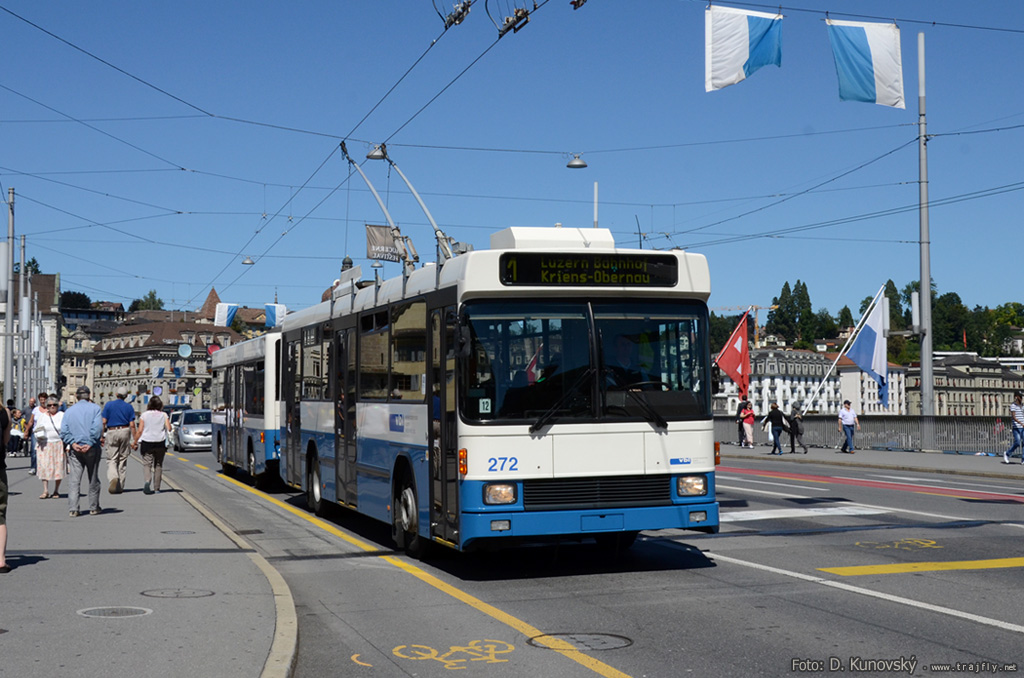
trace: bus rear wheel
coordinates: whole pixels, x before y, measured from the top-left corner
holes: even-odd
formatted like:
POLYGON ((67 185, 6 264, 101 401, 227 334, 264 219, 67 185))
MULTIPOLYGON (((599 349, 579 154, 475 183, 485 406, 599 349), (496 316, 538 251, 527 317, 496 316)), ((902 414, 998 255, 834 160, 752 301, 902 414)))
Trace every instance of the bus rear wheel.
POLYGON ((419 536, 418 529, 418 505, 415 484, 405 475, 397 486, 397 490, 393 499, 393 535, 398 549, 404 549, 409 556, 417 559, 422 557, 426 549, 426 541, 419 536))
POLYGON ((318 458, 314 455, 309 458, 307 474, 307 485, 306 500, 308 509, 316 515, 322 515, 324 509, 321 491, 321 472, 318 458))

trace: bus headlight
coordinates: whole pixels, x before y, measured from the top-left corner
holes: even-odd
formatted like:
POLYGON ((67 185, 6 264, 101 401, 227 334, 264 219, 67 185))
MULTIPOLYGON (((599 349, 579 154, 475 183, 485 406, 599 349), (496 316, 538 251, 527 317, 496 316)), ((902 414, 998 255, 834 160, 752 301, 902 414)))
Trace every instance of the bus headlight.
POLYGON ((677 494, 680 496, 698 496, 707 494, 707 478, 701 474, 697 476, 682 476, 677 479, 677 494))
POLYGON ((516 483, 489 483, 484 486, 483 491, 483 499, 485 504, 492 505, 515 504, 517 500, 516 493, 516 483))

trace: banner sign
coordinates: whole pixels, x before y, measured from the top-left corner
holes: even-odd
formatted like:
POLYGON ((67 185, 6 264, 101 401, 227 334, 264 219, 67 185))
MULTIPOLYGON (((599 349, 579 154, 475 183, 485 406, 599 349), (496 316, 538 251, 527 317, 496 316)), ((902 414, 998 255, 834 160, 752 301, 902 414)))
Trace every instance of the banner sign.
POLYGON ((367 250, 367 259, 373 259, 394 262, 400 262, 399 250, 395 244, 393 234, 389 226, 374 225, 366 224, 367 250))

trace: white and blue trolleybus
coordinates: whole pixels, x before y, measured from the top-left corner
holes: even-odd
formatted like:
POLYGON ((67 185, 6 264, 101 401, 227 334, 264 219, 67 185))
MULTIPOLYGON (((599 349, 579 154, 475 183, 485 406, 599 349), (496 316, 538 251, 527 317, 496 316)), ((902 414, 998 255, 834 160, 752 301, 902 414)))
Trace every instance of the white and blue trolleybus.
POLYGON ((212 353, 212 451, 226 472, 242 468, 259 484, 268 479, 276 477, 280 451, 280 398, 281 388, 279 364, 281 347, 281 330, 273 330, 265 334, 221 349, 212 353))
POLYGON ((613 548, 629 547, 640 531, 672 528, 716 532, 720 523, 714 477, 717 455, 713 437, 707 302, 711 284, 705 257, 694 253, 618 249, 607 229, 511 228, 492 235, 491 249, 474 251, 383 281, 359 281, 356 267, 336 285, 329 300, 286 317, 283 323, 281 476, 287 484, 303 490, 314 512, 333 502, 390 524, 397 544, 415 555, 430 541, 460 550, 535 540, 592 538, 613 548))

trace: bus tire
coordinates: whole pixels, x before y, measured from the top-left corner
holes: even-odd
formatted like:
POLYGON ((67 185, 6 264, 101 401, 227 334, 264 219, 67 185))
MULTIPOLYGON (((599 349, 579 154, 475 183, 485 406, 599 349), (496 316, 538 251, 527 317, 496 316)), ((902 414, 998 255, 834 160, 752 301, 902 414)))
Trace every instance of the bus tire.
POLYGON ((321 471, 318 458, 315 454, 309 456, 307 467, 306 500, 308 509, 316 515, 323 515, 324 507, 321 491, 321 471))
POLYGON ((223 442, 219 434, 218 436, 217 443, 217 461, 221 466, 221 473, 226 476, 232 477, 234 473, 234 467, 227 463, 224 458, 224 449, 223 442))
POLYGON ((409 473, 403 473, 395 487, 395 491, 393 499, 393 535, 398 549, 404 549, 409 556, 418 559, 424 555, 426 548, 426 540, 422 539, 418 532, 418 524, 417 497, 415 485, 409 473))

